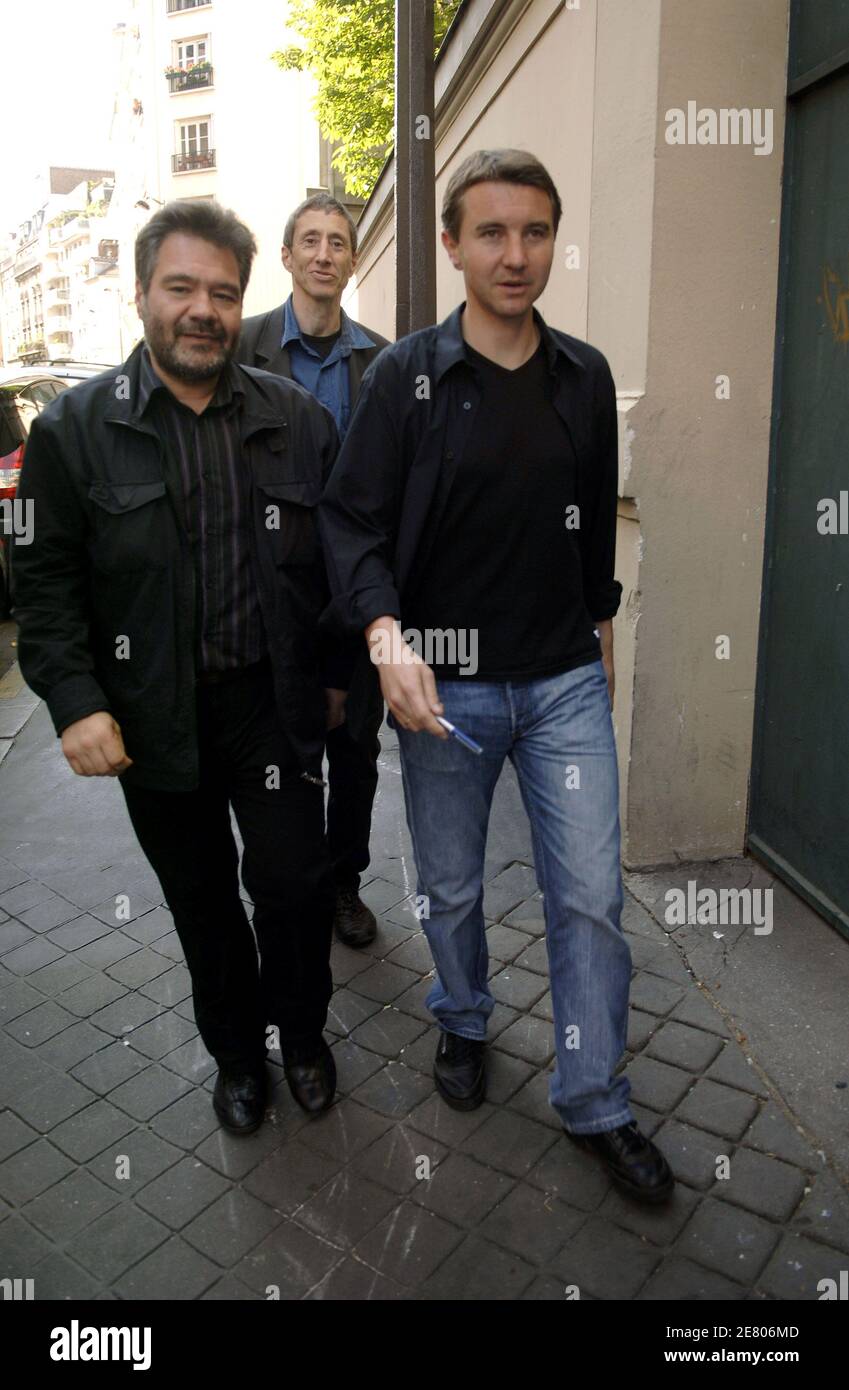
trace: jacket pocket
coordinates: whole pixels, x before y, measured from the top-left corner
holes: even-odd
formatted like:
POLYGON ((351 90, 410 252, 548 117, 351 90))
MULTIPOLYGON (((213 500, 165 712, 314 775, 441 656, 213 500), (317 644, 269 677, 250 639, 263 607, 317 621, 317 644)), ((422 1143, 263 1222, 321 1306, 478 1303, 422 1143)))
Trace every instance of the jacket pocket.
POLYGON ((168 548, 164 523, 164 509, 160 504, 166 493, 165 481, 157 480, 134 483, 93 482, 89 487, 88 496, 93 506, 91 510, 92 532, 90 540, 90 555, 95 568, 108 573, 124 573, 163 566, 168 548))
POLYGON ((320 486, 313 480, 280 481, 257 482, 260 505, 260 524, 268 540, 270 550, 276 564, 313 564, 318 560, 320 551, 315 516, 315 511, 320 495, 320 486))

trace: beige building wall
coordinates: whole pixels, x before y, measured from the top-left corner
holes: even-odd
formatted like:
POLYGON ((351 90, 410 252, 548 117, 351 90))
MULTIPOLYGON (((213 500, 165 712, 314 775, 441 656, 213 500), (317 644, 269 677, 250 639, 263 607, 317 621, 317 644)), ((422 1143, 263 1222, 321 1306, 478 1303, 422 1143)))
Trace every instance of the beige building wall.
MULTIPOLYGON (((549 167, 565 205, 551 279, 539 306, 549 323, 593 343, 607 355, 616 380, 620 415, 620 492, 617 569, 624 597, 615 623, 617 690, 614 712, 620 770, 624 862, 636 866, 739 853, 744 847, 769 442, 789 0, 627 0, 473 0, 437 70, 437 208, 453 167, 475 148, 508 144, 532 150, 549 167), (773 154, 757 157, 751 147, 667 145, 665 112, 693 100, 703 107, 771 107, 774 111, 773 154), (716 399, 716 377, 731 376, 731 400, 716 399), (730 637, 731 660, 716 660, 716 638, 730 637), (475 53, 475 32, 486 37, 475 53)), ((350 312, 388 337, 395 336, 391 166, 387 167, 361 220, 361 261, 345 302, 350 312)), ((438 246, 438 317, 462 300, 462 284, 438 246)))

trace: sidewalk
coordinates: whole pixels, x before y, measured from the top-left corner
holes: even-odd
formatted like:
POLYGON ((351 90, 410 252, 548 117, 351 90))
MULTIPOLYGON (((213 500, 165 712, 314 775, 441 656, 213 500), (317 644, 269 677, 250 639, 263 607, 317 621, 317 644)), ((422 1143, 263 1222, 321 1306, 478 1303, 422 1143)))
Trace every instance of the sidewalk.
POLYGON ((820 1279, 837 1279, 849 1260, 846 1022, 849 946, 783 887, 776 885, 774 932, 756 937, 750 928, 664 927, 664 895, 670 886, 770 886, 772 879, 750 860, 682 867, 669 874, 626 875, 626 927, 634 961, 627 1066, 639 1123, 665 1151, 679 1180, 672 1204, 656 1212, 619 1197, 596 1162, 565 1140, 545 1097, 553 1047, 541 904, 532 871, 528 828, 511 771, 502 777, 493 811, 485 903, 496 1008, 492 1018, 488 1101, 469 1115, 450 1110, 435 1095, 431 1069, 437 1034, 423 1005, 431 957, 408 900, 415 891, 395 737, 385 727, 370 879, 362 894, 381 919, 377 941, 364 952, 333 946, 335 992, 329 1024, 339 1071, 339 1102, 320 1120, 308 1120, 291 1099, 280 1066, 273 1066, 274 1100, 263 1127, 247 1140, 227 1136, 210 1107, 215 1070, 195 1031, 187 971, 157 883, 137 847, 116 784, 73 777, 64 765, 46 709, 41 704, 13 733, 0 769, 0 1277, 32 1278, 36 1299, 268 1299, 466 1299, 555 1299, 576 1284, 582 1299, 817 1300, 820 1279), (715 1179, 718 1154, 730 1158, 730 1178, 715 1179), (128 896, 127 916, 116 922, 116 895, 128 896))

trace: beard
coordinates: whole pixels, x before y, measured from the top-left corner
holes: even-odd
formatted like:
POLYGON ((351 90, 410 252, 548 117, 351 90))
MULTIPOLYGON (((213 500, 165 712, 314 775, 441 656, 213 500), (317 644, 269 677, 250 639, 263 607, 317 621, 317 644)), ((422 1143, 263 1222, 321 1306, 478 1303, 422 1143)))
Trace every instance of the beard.
POLYGON ((217 376, 235 355, 236 338, 229 342, 220 326, 211 321, 189 320, 176 329, 169 327, 154 315, 147 315, 143 320, 146 341, 153 356, 163 369, 177 379, 189 382, 203 381, 217 376), (191 344, 182 340, 189 331, 207 335, 216 341, 202 347, 198 343, 191 344))

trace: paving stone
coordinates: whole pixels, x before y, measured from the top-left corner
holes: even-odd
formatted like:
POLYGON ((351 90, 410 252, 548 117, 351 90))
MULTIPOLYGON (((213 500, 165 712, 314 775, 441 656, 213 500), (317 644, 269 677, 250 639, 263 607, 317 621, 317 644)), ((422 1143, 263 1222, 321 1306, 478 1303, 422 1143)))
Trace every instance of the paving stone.
POLYGON ((494 1049, 490 1049, 486 1062, 486 1093, 488 1100, 497 1105, 505 1103, 525 1084, 534 1073, 534 1069, 530 1063, 494 1049))
POLYGON ((178 1231, 219 1197, 228 1187, 227 1180, 196 1158, 185 1157, 138 1192, 134 1201, 144 1210, 173 1229, 178 1231))
MULTIPOLYGON (((291 1138, 287 1126, 282 1129, 276 1123, 277 1117, 272 1110, 267 1116, 260 1129, 247 1137, 232 1135, 219 1127, 195 1149, 195 1155, 230 1179, 237 1181, 251 1174, 270 1153, 282 1153, 291 1138)), ((311 1123, 302 1111, 303 1125, 311 1123)))
POLYGON ((170 1007, 189 998, 192 993, 191 977, 186 967, 182 965, 171 965, 166 971, 140 987, 139 992, 148 998, 166 1007, 170 1007))
POLYGON ((554 1039, 552 1027, 544 1020, 534 1018, 530 1016, 522 1016, 499 1036, 498 1047, 523 1059, 538 1067, 546 1065, 554 1055, 554 1039))
POLYGON ((101 936, 82 947, 76 953, 78 958, 95 970, 104 970, 115 965, 119 961, 142 950, 141 944, 116 928, 110 932, 101 936))
MULTIPOLYGON (((542 948, 543 953, 542 964, 528 964, 524 967, 546 975, 548 968, 544 942, 537 942, 533 936, 503 924, 489 927, 486 932, 486 940, 490 956, 510 963, 514 962, 518 956, 535 952, 542 948)), ((533 954, 532 958, 535 962, 538 956, 533 954)))
POLYGON ((676 1021, 698 1027, 725 1037, 729 1037, 729 1029, 719 1011, 710 1005, 699 991, 690 988, 673 1011, 671 1017, 676 1021))
POLYGON ((128 1268, 141 1260, 170 1236, 168 1228, 129 1202, 122 1202, 85 1229, 74 1244, 74 1258, 93 1274, 108 1284, 114 1284, 128 1268))
POLYGON ((295 1220, 322 1238, 338 1246, 352 1246, 379 1222, 387 1213, 398 1205, 398 1196, 357 1173, 344 1169, 335 1174, 326 1185, 298 1210, 295 1220))
POLYGON ((744 1144, 800 1167, 808 1167, 820 1161, 813 1152, 813 1146, 796 1126, 787 1119, 774 1102, 769 1101, 744 1135, 744 1144))
POLYGON ((433 966, 432 954, 426 938, 423 933, 416 933, 404 941, 394 949, 389 957, 391 963, 412 971, 418 975, 428 972, 433 966))
POLYGON ((196 1036, 197 1031, 194 1025, 183 1019, 172 1011, 166 1011, 147 1022, 133 1029, 130 1039, 131 1045, 135 1050, 155 1060, 159 1060, 196 1036))
POLYGON ((757 1112, 758 1102, 754 1097, 701 1077, 677 1108, 676 1118, 730 1139, 739 1139, 757 1112))
POLYGON ((94 1098, 92 1092, 71 1077, 58 1073, 31 1090, 24 1088, 14 1102, 15 1112, 35 1129, 45 1134, 66 1119, 91 1103, 94 1098))
POLYGON ((745 1298, 745 1290, 719 1275, 704 1269, 688 1260, 674 1256, 664 1261, 637 1296, 638 1301, 658 1300, 663 1301, 736 1301, 745 1298))
POLYGON ((405 1195, 420 1183, 428 1179, 418 1176, 423 1169, 422 1159, 427 1159, 432 1174, 449 1152, 444 1145, 422 1135, 403 1125, 394 1125, 371 1146, 357 1155, 350 1165, 353 1170, 400 1195, 405 1195))
POLYGON ((232 1266, 260 1243, 282 1219, 281 1213, 247 1193, 236 1188, 225 1193, 184 1229, 182 1237, 210 1260, 224 1266, 232 1266))
POLYGON ((393 1002, 395 1007, 431 1025, 435 1025, 435 1018, 426 1005, 425 1001, 433 986, 433 976, 418 981, 393 1002))
POLYGON ((775 1221, 785 1223, 794 1212, 804 1194, 805 1178, 799 1170, 778 1160, 747 1149, 739 1149, 731 1160, 731 1177, 718 1182, 714 1195, 775 1221))
MULTIPOLYGON (((126 931, 129 925, 157 906, 141 892, 128 890, 109 897, 89 909, 90 914, 110 927, 126 931)), ((164 934, 167 927, 159 934, 164 934)))
POLYGON ((29 1012, 20 1016, 7 1025, 6 1032, 27 1047, 35 1047, 58 1034, 77 1021, 75 1016, 62 1008, 51 999, 39 1005, 29 1012))
POLYGON ((193 1089, 155 1116, 150 1122, 151 1129, 166 1141, 184 1149, 192 1150, 220 1125, 206 1092, 201 1089, 193 1089))
MULTIPOLYGON (((357 949, 361 954, 370 956, 374 959, 382 960, 393 954, 396 948, 410 941, 419 930, 419 923, 407 913, 401 913, 402 921, 393 920, 398 909, 394 910, 378 920, 376 936, 373 941, 357 949)), ((416 969, 414 973, 421 974, 422 970, 416 969)))
POLYGON ((694 1214, 677 1244, 677 1252, 748 1287, 755 1281, 778 1243, 781 1232, 758 1217, 708 1196, 694 1214))
POLYGON ((111 1101, 138 1120, 146 1121, 184 1094, 190 1089, 189 1084, 182 1078, 157 1065, 151 1065, 144 1071, 126 1081, 109 1093, 111 1101))
POLYGON ((136 1055, 129 1046, 119 1042, 113 1042, 108 1046, 98 1051, 73 1068, 72 1075, 92 1090, 101 1095, 105 1095, 119 1085, 146 1068, 147 1060, 136 1055))
POLYGON ((92 1021, 97 1027, 101 1028, 117 1037, 124 1037, 164 1012, 161 1006, 139 994, 123 990, 121 997, 100 1010, 92 1016, 92 1021))
POLYGON ((376 876, 360 889, 360 899, 378 916, 394 907, 409 895, 400 890, 397 884, 376 876))
POLYGON ((4 858, 0 863, 0 894, 5 894, 13 888, 30 880, 26 872, 15 865, 10 861, 4 858))
POLYGON ((48 936, 51 941, 66 951, 75 952, 84 946, 106 934, 108 930, 104 924, 87 914, 83 914, 71 921, 49 932, 48 936))
POLYGON ((147 984, 173 967, 168 959, 149 947, 142 947, 132 954, 124 958, 108 968, 107 972, 110 977, 135 990, 147 984))
MULTIPOLYGON (((686 987, 692 982, 692 977, 671 939, 650 956, 644 967, 650 974, 655 974, 686 987)), ((630 937, 632 943, 643 938, 630 937)))
POLYGON ((265 1301, 265 1296, 249 1288, 240 1280, 227 1273, 201 1295, 201 1301, 225 1301, 229 1302, 238 1301, 265 1301))
POLYGON ((533 1015, 544 1019, 553 1024, 554 1017, 552 997, 549 989, 537 1002, 533 1007, 531 1011, 533 1015))
MULTIPOLYGON (((549 965, 546 938, 531 939, 531 944, 516 956, 514 962, 517 967, 528 970, 548 976, 549 972, 549 965)), ((508 929, 503 927, 497 927, 494 931, 503 931, 508 929)))
POLYGON ((164 938, 175 935, 174 930, 173 916, 166 907, 160 906, 122 924, 122 931, 141 945, 150 945, 161 942, 164 938))
POLYGON ((56 896, 49 887, 37 880, 24 878, 19 883, 0 894, 0 907, 6 912, 14 916, 19 916, 24 911, 42 902, 51 900, 56 896))
POLYGON ((484 893, 484 914, 487 919, 492 920, 503 917, 509 912, 514 910, 538 890, 535 872, 530 866, 519 863, 514 863, 486 883, 484 893))
POLYGON ((94 1159, 86 1165, 93 1174, 124 1197, 131 1196, 185 1156, 181 1151, 144 1128, 136 1128, 111 1144, 94 1159))
POLYGON ((280 1146, 263 1158, 244 1178, 244 1189, 276 1211, 291 1215, 314 1196, 338 1171, 339 1160, 308 1147, 295 1138, 280 1146))
POLYGON ((174 1236, 143 1259, 116 1282, 116 1290, 124 1300, 152 1300, 178 1302, 198 1298, 217 1278, 220 1272, 218 1267, 178 1236, 174 1236))
POLYGON ((0 927, 0 955, 4 955, 16 948, 34 939, 36 934, 22 923, 14 919, 6 919, 0 927))
POLYGON ((342 1163, 346 1163, 357 1153, 372 1143, 389 1128, 389 1121, 347 1097, 311 1123, 303 1132, 301 1139, 304 1144, 342 1163))
POLYGON ((466 1155, 454 1153, 449 1155, 433 1169, 430 1178, 420 1180, 410 1194, 410 1199, 458 1226, 476 1226, 492 1207, 504 1197, 513 1185, 513 1180, 504 1174, 496 1172, 466 1155))
POLYGON ((512 1023, 522 1016, 518 1011, 501 1003, 496 1002, 492 1011, 487 1020, 487 1040, 492 1042, 512 1023))
POLYGON ((830 1172, 820 1172, 813 1180, 810 1190, 793 1218, 792 1224, 794 1229, 801 1229, 802 1233, 836 1247, 845 1252, 849 1251, 849 1200, 845 1191, 830 1172))
POLYGON ((476 1157, 488 1165, 518 1178, 523 1177, 534 1167, 544 1152, 556 1142, 556 1137, 548 1128, 512 1111, 498 1110, 461 1145, 463 1151, 476 1157))
POLYGON ((631 1093, 634 1101, 659 1112, 671 1111, 685 1095, 693 1082, 692 1074, 641 1054, 628 1065, 627 1075, 631 1085, 631 1093))
POLYGON ((490 978, 489 982, 491 991, 496 1000, 520 1010, 528 1009, 539 1000, 546 991, 546 981, 544 977, 512 965, 490 978))
POLYGON ((559 1115, 550 1104, 549 1095, 551 1071, 537 1072, 508 1100, 509 1107, 520 1112, 560 1133, 562 1129, 562 1123, 559 1115))
POLYGON ((102 901, 111 893, 120 892, 127 882, 127 871, 123 866, 117 865, 104 869, 95 869, 91 868, 64 870, 56 874, 46 876, 45 881, 52 890, 74 903, 80 908, 85 910, 102 901))
POLYGON ((421 1021, 390 1007, 385 1007, 356 1027, 351 1036, 354 1043, 388 1058, 396 1057, 402 1048, 421 1035, 425 1027, 421 1021))
POLYGON ((493 1104, 486 1102, 473 1111, 463 1112, 450 1108, 435 1091, 411 1112, 408 1123, 413 1130, 453 1148, 458 1146, 491 1115, 496 1113, 493 1104))
POLYGON ((569 1205, 585 1212, 591 1212, 597 1209, 611 1188, 610 1180, 601 1164, 590 1155, 574 1146, 565 1137, 561 1137, 530 1170, 527 1176, 527 1182, 559 1197, 569 1205))
POLYGON ((628 1021, 627 1046, 630 1052, 636 1053, 642 1050, 656 1031, 660 1028, 666 1026, 657 1016, 632 1008, 629 1011, 628 1021))
POLYGON ((768 1089, 758 1075, 753 1066, 748 1063, 744 1054, 736 1043, 728 1041, 707 1073, 709 1079, 767 1098, 769 1094, 768 1089))
POLYGON ((435 1088, 432 1079, 395 1062, 389 1062, 386 1066, 365 1081, 353 1093, 353 1099, 391 1119, 403 1119, 435 1088))
POLYGON ((195 1035, 162 1058, 162 1065, 180 1075, 189 1082, 198 1085, 217 1072, 218 1068, 214 1058, 209 1055, 199 1035, 195 1035))
POLYGON ((835 1281, 839 1295, 841 1271, 846 1278, 846 1254, 798 1235, 786 1234, 758 1280, 757 1289, 779 1301, 819 1301, 823 1293, 828 1291, 826 1287, 820 1287, 822 1281, 828 1279, 835 1281))
POLYGON ((61 998, 62 1006, 80 1017, 92 1017, 128 993, 125 988, 102 974, 95 974, 62 993, 61 998))
POLYGON ((660 1252, 636 1236, 596 1216, 591 1216, 551 1263, 551 1269, 568 1285, 577 1285, 582 1299, 585 1291, 594 1297, 605 1300, 633 1299, 660 1262, 660 1252))
POLYGON ((577 1231, 587 1218, 586 1213, 569 1206, 555 1197, 521 1181, 489 1214, 481 1225, 481 1233, 498 1245, 506 1247, 521 1256, 531 1265, 548 1263, 577 1231))
POLYGON ((420 1295, 426 1299, 443 1301, 470 1300, 516 1300, 533 1281, 535 1270, 514 1253, 503 1250, 476 1235, 469 1235, 463 1243, 424 1284, 420 1295))
POLYGON ((92 970, 70 954, 63 957, 41 968, 28 977, 28 983, 46 995, 55 995, 90 977, 92 970))
POLYGON ((2 1265, 4 1278, 27 1278, 34 1277, 37 1265, 50 1251, 50 1246, 46 1239, 18 1214, 13 1214, 4 1221, 2 1227, 2 1265))
POLYGON ((387 961, 380 961, 368 970, 357 975, 352 982, 351 988, 357 993, 381 1003, 388 1003, 395 999, 416 982, 416 978, 412 971, 406 970, 387 961))
POLYGON ((77 907, 58 896, 51 896, 16 914, 30 930, 41 933, 47 932, 77 918, 80 914, 77 907))
POLYGON ((681 1183, 676 1183, 670 1198, 657 1206, 650 1206, 636 1202, 613 1186, 598 1210, 599 1217, 610 1221, 657 1245, 671 1245, 684 1227, 701 1199, 697 1193, 681 1183))
POLYGON ((51 1134, 51 1141, 78 1163, 84 1163, 118 1141, 132 1130, 134 1124, 126 1115, 104 1100, 100 1099, 55 1127, 51 1134))
POLYGON ((0 1020, 4 1025, 13 1019, 29 1011, 43 1001, 43 996, 26 981, 10 977, 14 981, 0 989, 0 1020))
POLYGON ((386 1059, 358 1046, 347 1037, 337 1041, 331 1048, 337 1067, 337 1089, 340 1094, 349 1095, 355 1090, 368 1078, 380 1070, 384 1065, 386 1059))
POLYGON ((647 1055, 691 1072, 701 1073, 708 1067, 722 1047, 721 1040, 714 1035, 680 1023, 667 1021, 654 1035, 646 1049, 647 1055))
POLYGON ((345 1037, 355 1028, 380 1010, 382 1006, 378 1001, 366 998, 347 988, 337 989, 332 997, 328 1012, 327 1031, 345 1037))
POLYGON ((630 1101, 630 1108, 640 1130, 646 1137, 651 1138, 663 1123, 666 1117, 630 1101))
POLYGON ((398 1283, 415 1288, 421 1285, 462 1241, 462 1231, 415 1203, 406 1201, 386 1216, 354 1249, 354 1256, 398 1283))
POLYGON ((346 1257, 304 1297, 308 1300, 343 1301, 389 1301, 406 1300, 409 1294, 402 1287, 355 1260, 346 1257))
POLYGON ((152 948, 172 961, 184 963, 185 959, 183 949, 175 930, 170 932, 154 941, 152 948))
POLYGON ((372 957, 334 941, 331 951, 330 962, 332 977, 335 988, 347 984, 358 975, 372 968, 374 964, 372 957))
POLYGON ((550 1275, 540 1275, 521 1296, 521 1301, 555 1301, 560 1302, 564 1301, 564 1285, 561 1281, 550 1275))
POLYGON ((72 1301, 87 1300, 93 1298, 98 1288, 97 1281, 59 1251, 53 1251, 37 1264, 34 1274, 34 1287, 36 1301, 72 1301))
POLYGON ((56 1071, 40 1059, 35 1050, 25 1047, 6 1034, 0 1034, 0 1105, 7 1105, 18 1111, 18 1097, 55 1078, 56 1071))
POLYGON ((3 966, 19 976, 30 976, 43 967, 61 958, 64 954, 61 949, 45 937, 34 936, 28 941, 3 955, 3 966))
POLYGON ((324 1278, 341 1257, 340 1250, 326 1243, 286 1218, 247 1256, 232 1271, 234 1275, 266 1297, 269 1286, 277 1288, 281 1300, 300 1299, 324 1278))
POLYGON ((26 1218, 50 1240, 58 1245, 69 1241, 94 1220, 113 1207, 119 1200, 118 1196, 84 1169, 77 1169, 29 1203, 25 1209, 26 1218))
POLYGON ((641 970, 631 983, 630 1001, 633 1006, 643 1011, 660 1016, 668 1015, 683 997, 685 987, 641 970))
POLYGON ((659 946, 665 938, 666 933, 660 925, 626 889, 621 919, 622 929, 631 934, 648 938, 659 946))
POLYGON ((667 1120, 658 1134, 654 1135, 654 1141, 667 1159, 677 1179, 701 1191, 706 1191, 713 1186, 716 1180, 717 1157, 730 1146, 719 1137, 712 1137, 703 1131, 680 1123, 676 1120, 667 1120))
MULTIPOLYGON (((436 1046, 434 1040, 434 1030, 430 1028, 425 1028, 416 1040, 402 1048, 398 1055, 398 1059, 402 1064, 428 1076, 433 1074, 436 1046)), ((423 1026, 418 1021, 418 1027, 423 1026)))
POLYGON ((37 1139, 36 1142, 18 1150, 0 1165, 0 1195, 12 1205, 23 1206, 72 1171, 74 1166, 65 1155, 44 1139, 37 1139))
POLYGON ((37 1132, 27 1125, 9 1110, 0 1112, 0 1163, 21 1149, 34 1142, 38 1139, 37 1132))

